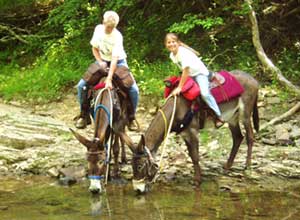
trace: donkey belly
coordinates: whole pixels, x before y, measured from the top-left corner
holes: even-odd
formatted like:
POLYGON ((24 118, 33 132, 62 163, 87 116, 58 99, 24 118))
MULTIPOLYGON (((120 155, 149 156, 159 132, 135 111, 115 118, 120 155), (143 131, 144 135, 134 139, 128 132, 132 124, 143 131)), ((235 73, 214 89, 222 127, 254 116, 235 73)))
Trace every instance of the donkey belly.
POLYGON ((226 121, 228 122, 236 118, 236 117, 239 113, 240 108, 242 108, 242 102, 241 102, 239 97, 234 99, 233 99, 227 102, 223 103, 219 105, 222 114, 222 118, 226 121))

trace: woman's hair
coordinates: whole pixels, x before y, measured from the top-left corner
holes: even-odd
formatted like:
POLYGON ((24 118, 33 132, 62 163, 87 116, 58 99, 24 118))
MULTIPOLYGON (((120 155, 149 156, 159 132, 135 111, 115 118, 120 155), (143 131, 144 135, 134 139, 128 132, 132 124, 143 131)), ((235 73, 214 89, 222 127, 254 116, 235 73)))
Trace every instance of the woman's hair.
POLYGON ((200 55, 200 53, 187 45, 180 40, 177 34, 173 33, 167 33, 165 37, 164 44, 165 42, 165 46, 166 44, 168 39, 170 38, 174 40, 179 43, 180 46, 182 46, 191 51, 198 56, 200 55))
POLYGON ((103 16, 103 23, 104 23, 110 26, 115 27, 118 25, 119 21, 119 17, 117 13, 113 11, 106 11, 103 16))

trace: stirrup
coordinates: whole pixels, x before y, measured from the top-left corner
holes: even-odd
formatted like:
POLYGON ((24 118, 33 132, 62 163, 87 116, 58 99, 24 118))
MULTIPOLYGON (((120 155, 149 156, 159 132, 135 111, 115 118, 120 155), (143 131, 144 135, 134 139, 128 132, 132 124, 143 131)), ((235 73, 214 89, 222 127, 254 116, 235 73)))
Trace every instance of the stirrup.
POLYGON ((223 119, 217 118, 215 122, 215 126, 217 129, 221 127, 225 124, 225 121, 221 120, 223 119))

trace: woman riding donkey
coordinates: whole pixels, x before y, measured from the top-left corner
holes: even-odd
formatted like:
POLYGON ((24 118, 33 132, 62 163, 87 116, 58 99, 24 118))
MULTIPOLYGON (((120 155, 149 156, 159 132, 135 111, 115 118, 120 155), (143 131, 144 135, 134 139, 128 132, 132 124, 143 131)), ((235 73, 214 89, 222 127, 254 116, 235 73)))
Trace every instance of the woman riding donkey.
MULTIPOLYGON (((105 87, 111 89, 112 89, 112 81, 114 74, 118 67, 125 67, 128 69, 126 58, 127 57, 123 46, 123 37, 121 33, 116 29, 119 21, 119 17, 117 13, 113 11, 106 11, 103 16, 103 24, 97 25, 94 31, 93 36, 90 42, 92 46, 92 52, 95 58, 97 63, 103 71, 106 71, 107 67, 109 68, 107 77, 105 81, 105 87)), ((78 84, 78 98, 80 105, 80 109, 81 113, 79 118, 76 122, 75 126, 78 128, 84 128, 90 123, 89 108, 89 99, 87 94, 88 86, 94 86, 92 85, 88 85, 87 80, 81 79, 78 84)), ((128 89, 128 92, 130 100, 132 104, 132 111, 129 116, 130 126, 135 118, 135 114, 139 98, 139 92, 138 87, 135 81, 133 83, 128 89)))
POLYGON ((201 90, 201 97, 207 104, 215 113, 217 117, 215 124, 217 128, 221 127, 224 123, 223 119, 222 119, 220 110, 217 103, 215 99, 212 95, 209 89, 209 72, 207 68, 198 56, 200 54, 180 41, 177 35, 173 33, 168 33, 165 38, 165 45, 167 49, 171 52, 170 55, 171 60, 182 70, 181 78, 178 87, 173 90, 172 95, 179 95, 186 81, 189 76, 195 80, 199 86, 201 90))

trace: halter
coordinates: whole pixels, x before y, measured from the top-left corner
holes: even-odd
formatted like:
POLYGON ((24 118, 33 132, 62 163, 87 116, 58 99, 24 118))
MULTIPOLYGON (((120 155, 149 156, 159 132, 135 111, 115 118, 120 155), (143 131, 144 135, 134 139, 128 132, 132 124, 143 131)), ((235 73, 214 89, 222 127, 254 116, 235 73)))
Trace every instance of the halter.
MULTIPOLYGON (((142 153, 135 154, 134 153, 133 158, 141 158, 145 157, 149 158, 149 162, 151 163, 148 163, 148 160, 145 161, 142 166, 139 170, 145 169, 144 168, 147 164, 148 166, 146 171, 147 173, 147 177, 145 177, 141 179, 137 180, 133 180, 133 182, 139 183, 137 182, 142 182, 146 179, 147 179, 148 176, 150 176, 150 169, 154 166, 158 166, 155 162, 149 149, 146 145, 144 148, 144 152, 142 153)), ((151 183, 152 181, 155 176, 151 179, 151 183)))

